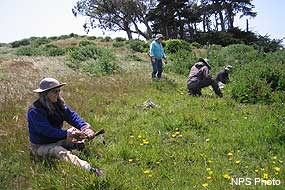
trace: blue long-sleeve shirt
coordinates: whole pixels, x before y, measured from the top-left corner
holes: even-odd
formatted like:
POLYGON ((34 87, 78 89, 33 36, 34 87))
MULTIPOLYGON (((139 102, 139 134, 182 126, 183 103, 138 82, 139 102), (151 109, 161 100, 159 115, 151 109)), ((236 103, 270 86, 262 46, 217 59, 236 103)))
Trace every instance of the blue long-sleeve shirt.
POLYGON ((159 59, 166 58, 166 56, 164 52, 163 46, 162 45, 159 41, 155 40, 150 44, 150 51, 149 53, 151 57, 156 57, 154 58, 159 59))
POLYGON ((63 125, 64 120, 65 121, 76 128, 80 129, 80 128, 86 124, 79 116, 77 113, 72 110, 66 105, 65 105, 61 115, 60 113, 56 112, 54 117, 59 119, 55 122, 57 123, 51 124, 51 123, 48 118, 48 113, 46 109, 39 107, 41 108, 31 107, 28 111, 27 116, 28 126, 29 132, 30 142, 34 144, 47 144, 56 142, 63 139, 66 139, 67 134, 67 130, 62 129, 63 125))

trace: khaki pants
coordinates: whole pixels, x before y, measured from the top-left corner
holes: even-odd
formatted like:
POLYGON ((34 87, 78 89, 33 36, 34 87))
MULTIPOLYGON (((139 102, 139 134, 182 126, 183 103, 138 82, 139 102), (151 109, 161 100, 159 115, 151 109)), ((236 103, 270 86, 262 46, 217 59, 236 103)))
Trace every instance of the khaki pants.
POLYGON ((31 154, 36 157, 46 158, 49 157, 57 158, 59 159, 73 163, 73 164, 89 171, 91 167, 89 163, 83 160, 82 160, 65 148, 71 147, 75 144, 69 142, 65 140, 61 140, 55 143, 40 145, 31 143, 30 146, 31 154))

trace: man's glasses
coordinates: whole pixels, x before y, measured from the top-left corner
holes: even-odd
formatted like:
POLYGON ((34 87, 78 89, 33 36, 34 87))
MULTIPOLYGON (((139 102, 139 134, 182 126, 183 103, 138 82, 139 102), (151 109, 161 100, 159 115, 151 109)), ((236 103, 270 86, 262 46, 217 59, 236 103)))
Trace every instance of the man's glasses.
POLYGON ((51 92, 56 94, 60 92, 62 90, 60 89, 52 89, 51 92))

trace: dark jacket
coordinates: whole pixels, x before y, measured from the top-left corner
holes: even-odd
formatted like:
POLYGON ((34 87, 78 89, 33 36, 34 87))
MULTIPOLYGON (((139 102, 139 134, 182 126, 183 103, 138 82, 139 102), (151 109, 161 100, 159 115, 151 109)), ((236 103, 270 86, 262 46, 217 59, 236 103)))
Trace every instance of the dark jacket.
POLYGON ((66 105, 62 108, 58 105, 55 105, 56 109, 55 114, 49 114, 46 108, 42 106, 40 102, 36 101, 30 109, 28 110, 27 115, 28 126, 29 132, 30 142, 34 144, 45 144, 54 143, 60 140, 66 139, 67 134, 67 130, 63 130, 63 122, 65 121, 74 127, 79 129, 86 124, 78 115, 77 113, 72 110, 66 105))
POLYGON ((224 69, 220 71, 219 71, 216 77, 216 81, 219 82, 221 82, 225 84, 229 82, 229 73, 224 69))

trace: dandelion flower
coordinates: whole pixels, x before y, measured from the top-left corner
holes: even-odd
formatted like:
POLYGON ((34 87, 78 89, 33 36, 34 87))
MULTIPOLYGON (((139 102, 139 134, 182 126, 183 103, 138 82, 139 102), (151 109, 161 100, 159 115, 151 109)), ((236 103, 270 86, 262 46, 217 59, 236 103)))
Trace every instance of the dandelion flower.
POLYGON ((230 152, 229 151, 228 156, 233 156, 233 154, 234 153, 230 152))
POLYGON ((226 179, 230 179, 231 178, 230 175, 226 174, 225 174, 222 176, 226 179))
POLYGON ((274 167, 274 169, 276 172, 280 172, 280 168, 278 167, 274 167))
POLYGON ((152 171, 148 169, 143 172, 145 174, 150 174, 151 172, 152 171))
POLYGON ((204 187, 208 187, 208 183, 205 183, 201 185, 204 187))
POLYGON ((264 173, 263 176, 264 179, 268 179, 268 174, 266 173, 264 173))

